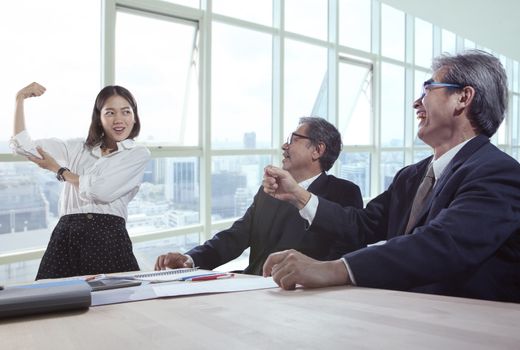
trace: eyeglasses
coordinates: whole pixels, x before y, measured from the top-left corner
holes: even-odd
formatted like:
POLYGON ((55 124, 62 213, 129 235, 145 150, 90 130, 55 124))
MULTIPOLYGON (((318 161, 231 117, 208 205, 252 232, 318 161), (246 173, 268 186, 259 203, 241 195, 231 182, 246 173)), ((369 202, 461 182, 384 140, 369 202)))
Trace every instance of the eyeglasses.
POLYGON ((420 97, 420 99, 424 98, 429 91, 435 88, 441 88, 445 87, 450 88, 456 88, 460 89, 464 86, 462 86, 458 84, 448 83, 436 82, 429 80, 423 83, 422 89, 422 93, 420 97))
POLYGON ((307 139, 313 141, 314 141, 314 139, 308 136, 307 136, 293 132, 287 139, 286 142, 289 145, 293 143, 293 138, 294 136, 298 137, 302 139, 307 139))

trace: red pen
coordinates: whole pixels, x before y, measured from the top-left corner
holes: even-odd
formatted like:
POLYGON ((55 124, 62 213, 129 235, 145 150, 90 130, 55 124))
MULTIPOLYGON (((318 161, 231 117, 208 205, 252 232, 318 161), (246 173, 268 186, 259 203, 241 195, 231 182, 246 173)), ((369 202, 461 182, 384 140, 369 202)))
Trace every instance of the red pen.
POLYGON ((221 274, 215 274, 204 276, 193 277, 189 279, 185 279, 188 281, 204 281, 220 279, 229 278, 233 277, 235 275, 232 273, 223 273, 221 274))

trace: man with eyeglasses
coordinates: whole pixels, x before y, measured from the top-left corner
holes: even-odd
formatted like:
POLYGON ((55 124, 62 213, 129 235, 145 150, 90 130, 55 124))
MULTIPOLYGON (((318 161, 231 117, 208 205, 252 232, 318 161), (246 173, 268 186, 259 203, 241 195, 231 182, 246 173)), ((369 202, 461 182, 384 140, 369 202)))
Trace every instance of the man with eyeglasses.
POLYGON ((404 168, 397 173, 388 189, 368 203, 365 209, 344 208, 300 188, 285 170, 267 166, 264 178, 264 190, 277 198, 289 201, 298 208, 310 225, 311 230, 324 236, 338 238, 351 245, 371 244, 380 241, 387 241, 381 245, 374 245, 346 254, 336 261, 320 262, 293 250, 271 254, 264 266, 264 275, 271 275, 283 289, 292 289, 299 285, 311 287, 351 284, 360 286, 502 301, 520 302, 520 164, 491 143, 489 139, 497 130, 504 117, 508 101, 507 78, 503 67, 497 58, 485 52, 474 50, 453 56, 443 55, 433 60, 433 78, 424 83, 422 95, 413 103, 419 123, 418 137, 433 148, 433 156, 404 168))
MULTIPOLYGON (((306 230, 305 221, 294 206, 266 194, 261 186, 252 204, 241 219, 235 221, 229 229, 217 233, 213 238, 183 254, 176 252, 161 255, 157 258, 155 269, 176 268, 197 266, 204 269, 213 269, 234 259, 241 255, 250 246, 249 264, 243 273, 261 275, 264 262, 269 254, 292 248, 297 249, 318 260, 334 260, 346 253, 359 248, 358 244, 352 245, 334 237, 326 237, 306 230)), ((342 145, 341 136, 337 129, 324 119, 315 117, 300 118, 300 123, 296 131, 291 134, 283 146, 283 168, 304 188, 341 206, 352 206, 362 209, 363 203, 359 187, 351 182, 325 174, 333 165, 340 153, 342 145)))

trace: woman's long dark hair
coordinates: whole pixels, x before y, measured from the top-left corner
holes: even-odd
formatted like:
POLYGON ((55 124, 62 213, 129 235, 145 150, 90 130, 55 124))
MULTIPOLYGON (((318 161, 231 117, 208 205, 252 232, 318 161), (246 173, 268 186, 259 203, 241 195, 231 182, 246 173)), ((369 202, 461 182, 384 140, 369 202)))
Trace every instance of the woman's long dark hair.
POLYGON ((140 120, 138 115, 137 104, 133 96, 126 88, 115 85, 105 87, 101 90, 96 98, 92 114, 92 117, 88 135, 85 144, 88 148, 92 148, 97 145, 103 143, 104 132, 101 121, 101 110, 109 98, 113 96, 120 96, 127 100, 132 108, 134 115, 135 123, 130 133, 128 138, 133 139, 139 135, 140 129, 140 120))

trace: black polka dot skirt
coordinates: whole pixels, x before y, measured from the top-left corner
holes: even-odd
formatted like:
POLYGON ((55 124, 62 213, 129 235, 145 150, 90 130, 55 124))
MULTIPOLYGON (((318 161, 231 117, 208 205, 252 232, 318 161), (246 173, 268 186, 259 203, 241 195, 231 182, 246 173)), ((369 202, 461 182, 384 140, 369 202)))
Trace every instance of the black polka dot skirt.
POLYGON ((61 217, 52 234, 47 248, 40 264, 36 279, 59 278, 94 274, 133 271, 140 270, 132 249, 132 244, 125 226, 125 220, 117 216, 106 214, 88 214, 72 214, 61 217))

